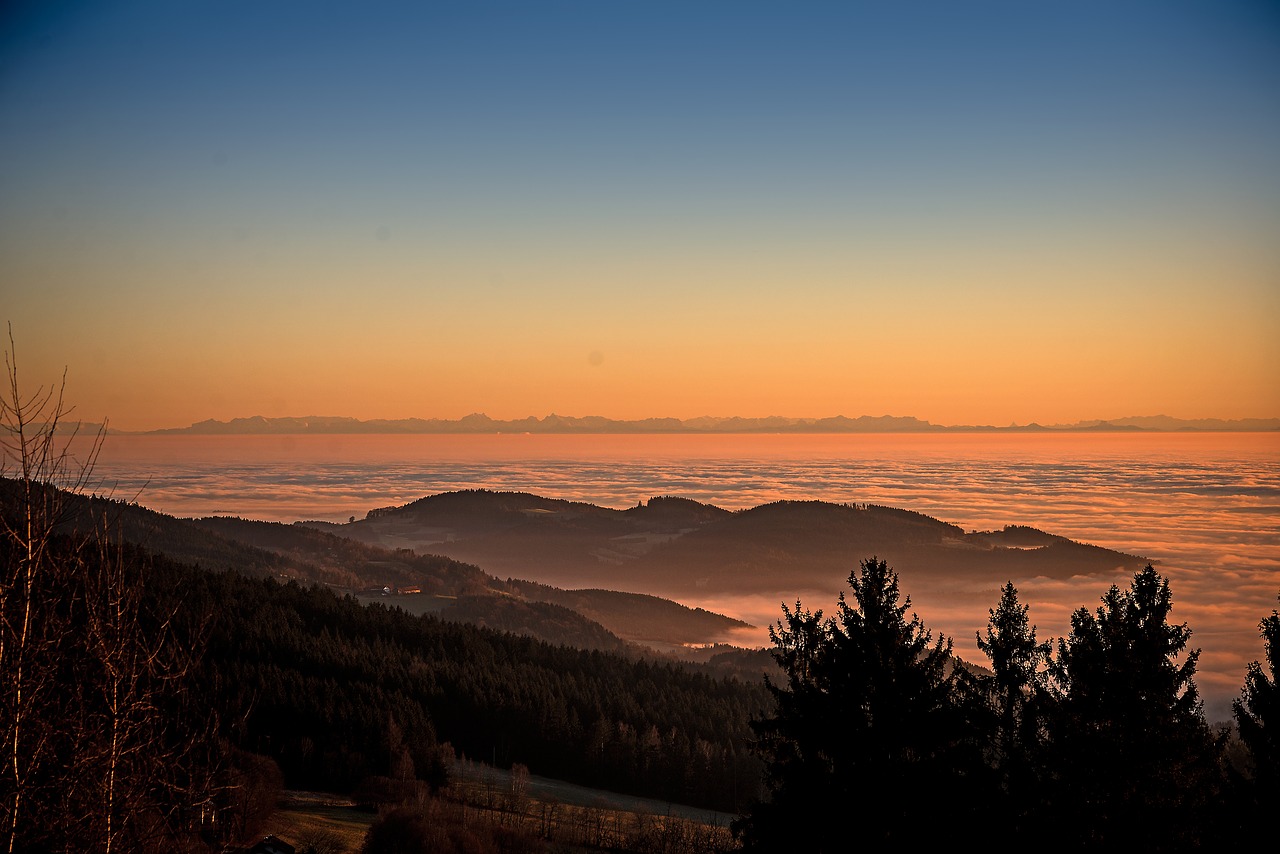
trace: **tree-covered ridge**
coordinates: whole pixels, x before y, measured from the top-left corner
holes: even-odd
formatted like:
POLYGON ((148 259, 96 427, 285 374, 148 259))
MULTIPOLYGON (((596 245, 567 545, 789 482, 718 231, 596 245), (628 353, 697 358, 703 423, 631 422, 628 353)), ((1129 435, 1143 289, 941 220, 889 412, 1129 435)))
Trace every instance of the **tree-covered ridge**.
POLYGON ((733 811, 753 795, 759 766, 747 747, 749 717, 764 712, 770 701, 760 686, 701 675, 680 667, 544 643, 522 637, 342 599, 323 589, 227 574, 208 574, 170 565, 171 582, 186 590, 191 606, 217 614, 206 665, 225 708, 244 710, 234 735, 241 747, 275 756, 293 786, 347 790, 368 775, 391 776, 397 762, 428 779, 437 779, 437 742, 449 742, 456 751, 504 765, 519 762, 543 774, 595 786, 733 811), (386 742, 393 717, 407 762, 386 742))
MULTIPOLYGON (((407 548, 389 549, 336 535, 328 530, 336 526, 315 527, 314 523, 287 525, 211 516, 192 523, 234 541, 271 551, 304 568, 317 568, 304 578, 348 577, 347 588, 411 586, 428 596, 450 597, 443 606, 447 617, 508 629, 558 643, 577 632, 584 647, 619 650, 623 645, 599 633, 597 623, 609 633, 630 641, 668 644, 708 642, 748 623, 653 596, 619 591, 593 590, 566 591, 551 586, 509 578, 503 582, 474 565, 433 554, 422 554, 407 548), (539 603, 557 604, 581 615, 576 621, 539 603)), ((565 505, 605 514, 615 513, 592 505, 561 502, 515 493, 513 502, 496 511, 500 514, 565 505)), ((469 493, 452 493, 446 497, 462 502, 451 510, 470 524, 482 523, 490 511, 469 502, 469 493)), ((694 508, 707 507, 690 501, 694 508)), ((682 500, 668 500, 682 506, 682 500)))
POLYGON ((917 512, 871 504, 838 504, 820 501, 780 501, 734 512, 665 496, 622 511, 522 493, 464 490, 425 497, 406 505, 372 511, 367 518, 342 525, 325 525, 325 530, 368 543, 445 555, 484 567, 488 572, 568 587, 618 588, 672 598, 719 593, 775 592, 778 588, 835 590, 853 565, 867 554, 881 554, 910 577, 1068 577, 1126 568, 1135 571, 1147 562, 1143 558, 1081 543, 1030 528, 999 532, 972 532, 917 512))
POLYGON ((627 654, 636 649, 596 621, 573 609, 548 601, 529 600, 512 596, 478 595, 458 596, 440 611, 440 618, 533 638, 554 644, 571 646, 581 649, 627 654))
MULTIPOLYGON (((100 529, 117 542, 134 543, 154 553, 163 554, 212 570, 237 569, 243 572, 269 574, 289 574, 293 569, 285 558, 264 549, 230 540, 130 501, 108 496, 70 492, 42 482, 32 486, 36 489, 49 491, 47 501, 57 501, 60 511, 53 530, 71 536, 84 536, 100 529)), ((0 474, 0 501, 11 507, 16 507, 26 500, 22 494, 26 488, 21 479, 0 474)), ((316 581, 328 580, 321 576, 316 581)))
POLYGON ((565 590, 547 585, 515 579, 507 579, 508 588, 529 600, 556 603, 608 626, 622 637, 642 642, 660 639, 669 643, 697 644, 735 629, 752 627, 748 623, 700 608, 690 608, 673 601, 649 595, 594 589, 565 590))
POLYGON ((205 517, 189 521, 195 527, 215 533, 226 540, 261 549, 283 557, 306 573, 299 580, 325 581, 342 587, 354 589, 370 586, 418 586, 423 592, 448 595, 474 594, 503 588, 496 580, 476 566, 434 554, 419 554, 407 549, 394 550, 368 545, 305 525, 240 519, 235 517, 205 517), (329 581, 342 577, 342 582, 329 581))
MULTIPOLYGON (((617 638, 668 644, 709 642, 744 624, 731 618, 644 595, 610 591, 569 593, 545 585, 495 578, 474 565, 443 556, 417 553, 407 548, 389 549, 339 536, 313 524, 286 524, 229 517, 178 519, 131 502, 93 495, 58 493, 63 510, 56 529, 70 535, 86 535, 100 528, 115 542, 137 544, 151 552, 210 570, 230 570, 324 584, 343 591, 412 589, 434 603, 433 610, 449 609, 454 620, 470 619, 554 642, 566 642, 573 637, 593 648, 620 650, 625 646, 617 638), (553 603, 579 612, 576 617, 538 603, 553 603)), ((16 501, 19 482, 0 476, 0 498, 16 501)))

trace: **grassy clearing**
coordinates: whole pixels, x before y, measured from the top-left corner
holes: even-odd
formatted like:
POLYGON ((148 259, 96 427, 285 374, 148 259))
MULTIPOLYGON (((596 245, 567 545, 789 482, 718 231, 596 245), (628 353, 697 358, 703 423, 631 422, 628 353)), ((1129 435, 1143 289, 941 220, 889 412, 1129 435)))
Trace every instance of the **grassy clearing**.
POLYGON ((358 851, 368 830, 377 815, 357 808, 351 800, 343 796, 317 792, 289 791, 284 793, 278 808, 263 828, 262 835, 273 835, 293 845, 300 851, 309 846, 315 847, 320 854, 341 854, 358 851))
MULTIPOLYGON (((444 838, 471 839, 498 846, 493 850, 508 850, 513 843, 519 851, 618 851, 715 854, 737 848, 726 825, 731 817, 564 784, 543 778, 518 777, 513 786, 511 772, 472 765, 470 775, 457 775, 447 788, 433 797, 420 788, 418 796, 400 804, 428 816, 444 838)), ((377 815, 357 809, 350 798, 325 793, 288 791, 262 831, 294 845, 300 851, 312 848, 319 854, 352 854, 358 851, 377 815)), ((386 804, 384 812, 396 805, 386 804)))
POLYGON ((441 596, 424 593, 403 595, 398 594, 382 595, 355 594, 355 598, 364 605, 376 603, 391 607, 398 607, 411 614, 418 616, 425 614, 437 614, 449 605, 457 601, 457 596, 441 596))
MULTIPOLYGON (((631 813, 652 816, 673 816, 705 825, 726 825, 737 816, 671 802, 590 788, 533 774, 524 774, 521 786, 529 799, 537 802, 603 809, 610 812, 631 813)), ((475 804, 492 803, 514 790, 511 770, 495 767, 471 760, 463 759, 454 762, 449 768, 451 796, 475 804)))

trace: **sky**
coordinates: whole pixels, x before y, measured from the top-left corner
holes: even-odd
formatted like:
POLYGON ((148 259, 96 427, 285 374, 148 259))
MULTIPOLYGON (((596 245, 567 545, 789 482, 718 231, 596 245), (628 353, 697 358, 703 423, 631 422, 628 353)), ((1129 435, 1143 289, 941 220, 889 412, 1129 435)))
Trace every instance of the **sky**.
POLYGON ((346 415, 361 418, 562 415, 615 417, 909 415, 944 424, 1058 423, 1136 415, 1237 418, 1280 416, 1280 7, 1270 2, 625 2, 170 2, 8 3, 0 14, 0 320, 11 324, 23 384, 66 380, 78 416, 130 431, 244 416, 346 415))

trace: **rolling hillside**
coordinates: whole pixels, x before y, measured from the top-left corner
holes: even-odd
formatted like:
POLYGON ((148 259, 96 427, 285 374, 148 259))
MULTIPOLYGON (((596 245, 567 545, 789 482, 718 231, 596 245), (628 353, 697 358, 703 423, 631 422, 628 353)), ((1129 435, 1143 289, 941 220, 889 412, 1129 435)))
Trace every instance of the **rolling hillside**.
POLYGON ((1147 562, 1141 557, 1080 543, 1028 527, 1001 532, 967 532, 954 525, 915 512, 873 505, 846 505, 815 501, 782 501, 734 512, 682 499, 658 498, 622 511, 524 494, 474 490, 434 495, 403 506, 372 511, 365 519, 325 529, 362 542, 435 553, 483 566, 487 571, 567 587, 596 587, 649 593, 672 598, 693 594, 734 594, 838 586, 863 557, 879 554, 908 578, 977 577, 1006 578, 1061 577, 1139 568, 1147 562))

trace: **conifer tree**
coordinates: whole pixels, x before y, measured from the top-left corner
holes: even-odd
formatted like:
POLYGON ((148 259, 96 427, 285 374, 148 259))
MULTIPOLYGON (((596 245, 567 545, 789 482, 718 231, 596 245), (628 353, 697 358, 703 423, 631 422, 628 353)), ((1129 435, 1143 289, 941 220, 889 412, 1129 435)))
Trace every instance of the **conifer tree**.
POLYGON ((931 828, 943 834, 965 798, 960 772, 973 765, 964 758, 967 737, 953 691, 949 639, 934 640, 916 615, 907 620, 910 598, 899 599, 898 576, 884 561, 871 558, 849 577, 855 604, 840 596, 835 619, 796 606, 771 631, 775 658, 786 674, 786 686, 770 686, 777 703, 776 715, 753 724, 766 768, 767 802, 757 805, 734 828, 748 850, 784 850, 799 844, 811 851, 846 851, 850 843, 849 830, 840 817, 857 815, 857 838, 872 849, 902 842, 926 842, 931 828))
POLYGON ((1264 643, 1267 674, 1261 662, 1255 661, 1249 665, 1241 697, 1232 704, 1241 740, 1249 751, 1251 780, 1245 788, 1248 794, 1246 824, 1260 826, 1265 816, 1273 816, 1280 805, 1280 611, 1273 610, 1270 616, 1261 621, 1260 628, 1264 643))
POLYGON ((1049 799, 1063 832, 1080 834, 1073 842, 1084 846, 1141 851, 1186 850, 1198 847, 1208 826, 1209 806, 1218 788, 1219 743, 1206 724, 1194 678, 1199 650, 1186 651, 1191 632, 1186 625, 1168 623, 1173 601, 1168 582, 1149 565, 1135 575, 1128 592, 1111 587, 1095 614, 1081 608, 1073 615, 1071 636, 1060 641, 1052 672, 1059 700, 1051 731, 1057 778, 1049 799))
POLYGON ((997 774, 1001 812, 1010 818, 1004 825, 1010 838, 1029 832, 1028 824, 1038 790, 1050 644, 1036 641, 1036 629, 1028 620, 1028 607, 1019 603, 1017 591, 1012 582, 1007 582, 997 608, 989 611, 990 617, 985 636, 978 634, 977 645, 990 661, 992 675, 980 681, 991 716, 985 723, 988 736, 988 760, 997 774))

